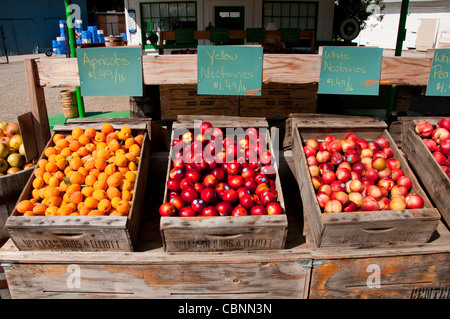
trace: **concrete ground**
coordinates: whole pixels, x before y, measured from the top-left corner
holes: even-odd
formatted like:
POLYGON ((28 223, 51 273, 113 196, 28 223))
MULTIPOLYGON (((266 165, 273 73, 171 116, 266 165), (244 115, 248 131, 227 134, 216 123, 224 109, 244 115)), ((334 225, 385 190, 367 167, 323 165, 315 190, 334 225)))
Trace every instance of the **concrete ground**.
MULTIPOLYGON (((43 54, 32 54, 28 55, 17 55, 9 57, 9 62, 7 65, 5 57, 0 57, 0 121, 13 122, 17 122, 17 117, 30 111, 30 105, 24 67, 24 60, 31 58, 47 59, 64 58, 66 56, 56 55, 48 57, 43 54)), ((85 112, 125 111, 130 111, 129 101, 129 97, 84 97, 85 112)), ((63 112, 59 96, 60 91, 68 88, 44 88, 45 95, 48 114, 51 115, 63 112)))

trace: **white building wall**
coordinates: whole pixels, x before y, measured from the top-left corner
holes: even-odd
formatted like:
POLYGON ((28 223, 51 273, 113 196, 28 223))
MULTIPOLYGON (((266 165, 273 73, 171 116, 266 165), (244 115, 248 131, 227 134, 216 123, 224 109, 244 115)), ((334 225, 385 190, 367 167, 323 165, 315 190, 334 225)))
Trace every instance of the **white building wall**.
MULTIPOLYGON (((417 36, 419 29, 420 23, 422 19, 437 19, 435 35, 435 44, 437 44, 442 36, 448 36, 450 33, 450 1, 432 1, 410 1, 406 23, 406 37, 402 49, 404 50, 411 49, 415 49, 417 36)), ((379 47, 387 49, 395 49, 396 46, 401 7, 401 2, 398 1, 394 3, 385 3, 387 8, 381 13, 385 16, 381 23, 373 17, 369 18, 367 22, 367 26, 353 42, 358 43, 359 45, 379 47)))
MULTIPOLYGON (((197 22, 199 30, 204 30, 210 22, 214 25, 214 6, 245 6, 245 28, 256 27, 262 27, 262 4, 263 0, 197 0, 197 22)), ((317 34, 316 39, 319 41, 331 41, 332 37, 332 30, 334 7, 333 1, 329 0, 316 0, 318 3, 318 13, 317 34)), ((152 2, 152 0, 124 0, 126 19, 128 22, 128 10, 132 9, 136 10, 136 21, 137 29, 136 33, 130 33, 127 25, 127 36, 129 45, 142 45, 142 36, 140 23, 141 21, 140 2, 152 2)), ((154 2, 160 2, 164 0, 154 0, 154 2)))

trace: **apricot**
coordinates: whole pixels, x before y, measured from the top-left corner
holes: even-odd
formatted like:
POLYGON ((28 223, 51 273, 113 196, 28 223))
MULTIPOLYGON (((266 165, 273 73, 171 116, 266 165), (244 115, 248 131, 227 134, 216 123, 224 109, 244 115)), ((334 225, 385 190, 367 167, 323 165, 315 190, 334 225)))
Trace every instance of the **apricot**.
POLYGON ((67 216, 74 212, 74 210, 72 206, 69 206, 69 204, 66 204, 66 205, 59 207, 57 211, 56 215, 61 216, 67 216))
POLYGON ((92 197, 99 201, 102 201, 100 200, 108 198, 106 191, 102 189, 96 189, 98 190, 94 190, 93 194, 92 192, 92 197))
POLYGON ((60 153, 60 155, 64 156, 65 157, 71 156, 73 152, 72 151, 69 147, 62 149, 60 153))
POLYGON ((101 171, 103 171, 108 163, 107 163, 106 159, 102 158, 97 158, 95 161, 95 167, 101 171))
POLYGON ((44 182, 44 184, 48 184, 49 183, 49 179, 52 177, 52 173, 48 172, 44 172, 43 176, 44 182))
POLYGON ((53 186, 55 187, 59 186, 60 181, 57 176, 54 175, 50 177, 48 183, 49 186, 53 186))
POLYGON ((98 204, 97 209, 105 213, 106 213, 112 208, 111 203, 109 199, 101 199, 98 204))
POLYGON ((48 147, 44 150, 44 154, 47 158, 51 155, 54 154, 58 154, 58 152, 55 147, 50 146, 48 147))
POLYGON ((85 207, 93 209, 96 209, 98 204, 98 200, 93 197, 88 197, 84 200, 85 206, 85 207))
POLYGON ((52 141, 56 144, 57 141, 63 139, 65 139, 65 136, 63 134, 57 133, 53 136, 52 141))
POLYGON ((89 215, 88 214, 92 209, 88 207, 84 206, 79 209, 79 214, 83 216, 89 215))
POLYGON ((39 200, 40 198, 39 193, 39 189, 33 189, 31 193, 33 199, 39 200))
POLYGON ((75 127, 72 131, 71 136, 72 134, 73 138, 77 140, 83 133, 84 135, 84 131, 83 129, 79 127, 75 127))
POLYGON ((125 177, 128 181, 133 182, 137 181, 136 180, 136 174, 134 172, 130 171, 129 171, 125 173, 125 177))
POLYGON ((85 167, 81 166, 78 170, 79 174, 80 173, 85 177, 89 175, 89 172, 85 167))
POLYGON ((119 167, 122 167, 127 166, 128 162, 128 160, 126 156, 124 155, 119 155, 115 157, 114 164, 119 167))
POLYGON ((95 164, 96 160, 94 158, 90 158, 85 161, 83 166, 89 171, 91 171, 95 168, 95 164))
POLYGON ((85 185, 89 186, 93 186, 97 180, 97 178, 92 174, 88 174, 85 178, 85 185))
POLYGON ((69 179, 72 184, 84 184, 85 180, 85 178, 82 174, 77 171, 72 171, 71 173, 70 171, 69 179))
POLYGON ((111 154, 109 150, 103 149, 99 149, 96 153, 96 158, 99 159, 97 158, 102 158, 106 160, 108 160, 110 158, 111 154))
POLYGON ((128 190, 123 190, 122 193, 122 199, 125 200, 130 201, 132 199, 132 195, 130 191, 128 190))
POLYGON ((35 216, 34 212, 32 211, 28 211, 24 213, 23 216, 35 216))
POLYGON ((33 188, 38 189, 43 187, 45 182, 44 183, 44 178, 40 176, 37 177, 36 176, 32 183, 33 188))
POLYGON ((121 199, 118 203, 117 202, 116 209, 117 211, 122 214, 128 214, 131 207, 129 201, 121 199))
POLYGON ((61 204, 62 200, 63 199, 59 196, 56 196, 56 195, 48 198, 46 202, 47 206, 57 206, 57 207, 61 204))
POLYGON ((45 169, 45 166, 48 162, 48 160, 43 158, 41 159, 39 159, 37 163, 37 167, 42 168, 40 169, 45 169))
POLYGON ((81 191, 81 185, 79 184, 72 184, 70 185, 69 185, 65 192, 70 196, 73 192, 77 191, 81 191))
POLYGON ((45 166, 44 168, 38 167, 36 167, 33 173, 35 177, 43 177, 43 175, 45 172, 45 166))
POLYGON ((105 213, 99 210, 95 209, 91 210, 88 214, 88 215, 93 216, 100 216, 105 215, 105 213))
POLYGON ((118 203, 122 200, 122 197, 120 196, 116 197, 115 197, 111 199, 111 204, 114 209, 116 208, 118 203))
POLYGON ((29 200, 23 200, 16 204, 16 209, 18 212, 23 214, 24 213, 27 211, 32 211, 34 206, 32 202, 29 200))
POLYGON ((58 212, 59 207, 55 206, 51 206, 47 207, 47 208, 45 212, 45 216, 56 216, 57 214, 57 210, 58 212))
POLYGON ((69 166, 75 171, 79 169, 79 168, 83 166, 83 163, 80 157, 72 157, 69 162, 69 166))
POLYGON ((120 144, 118 140, 116 139, 111 139, 108 143, 108 148, 112 151, 114 152, 120 149, 120 144))
POLYGON ((78 150, 82 145, 78 140, 74 140, 72 141, 71 141, 69 145, 69 149, 73 152, 79 151, 78 150))
POLYGON ((97 132, 94 138, 94 139, 97 143, 101 142, 105 142, 106 140, 106 135, 102 132, 97 132))
POLYGON ((106 193, 109 199, 111 200, 116 197, 121 197, 121 191, 116 187, 108 187, 108 190, 107 188, 106 193))
POLYGON ((74 204, 77 205, 80 203, 84 200, 83 194, 79 191, 74 191, 69 197, 69 201, 74 204))
POLYGON ((108 123, 104 123, 101 127, 101 132, 106 135, 110 134, 110 133, 114 132, 114 129, 112 125, 108 123))
POLYGON ((144 139, 144 135, 143 134, 139 134, 135 136, 134 139, 136 143, 137 144, 141 147, 142 147, 144 139))
POLYGON ((107 185, 110 187, 118 187, 121 185, 123 178, 122 174, 118 172, 115 173, 107 178, 107 185))
POLYGON ((66 158, 61 158, 57 160, 55 164, 58 168, 60 170, 64 170, 68 164, 68 162, 66 158))
POLYGON ((135 144, 134 144, 130 147, 129 151, 132 155, 136 156, 136 157, 140 155, 141 149, 139 145, 135 144))
POLYGON ((81 189, 81 193, 87 198, 87 197, 91 197, 94 191, 94 188, 90 186, 86 186, 81 189))
POLYGON ((70 142, 65 139, 60 139, 55 142, 55 146, 62 150, 63 149, 68 147, 70 143, 70 142))
POLYGON ((82 157, 83 157, 89 154, 90 153, 88 149, 87 150, 86 146, 82 146, 78 149, 77 153, 82 157))
POLYGON ((109 164, 105 167, 104 171, 106 174, 110 176, 116 172, 116 168, 115 164, 109 164))
POLYGON ((35 215, 45 215, 45 210, 46 212, 47 206, 44 204, 40 203, 36 203, 33 208, 33 210, 32 210, 35 215))
POLYGON ((84 135, 88 137, 89 139, 94 138, 97 133, 97 130, 95 128, 91 127, 87 127, 84 131, 84 135))

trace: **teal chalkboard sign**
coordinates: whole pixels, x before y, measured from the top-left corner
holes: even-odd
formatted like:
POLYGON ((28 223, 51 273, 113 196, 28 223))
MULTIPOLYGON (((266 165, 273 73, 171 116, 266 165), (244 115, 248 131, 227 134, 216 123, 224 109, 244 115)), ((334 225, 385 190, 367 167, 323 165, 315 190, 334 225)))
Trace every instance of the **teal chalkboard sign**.
POLYGON ((381 68, 383 49, 379 48, 349 47, 324 47, 322 55, 318 93, 323 94, 343 94, 366 95, 379 95, 379 83, 381 68))
POLYGON ((77 48, 77 58, 80 81, 80 90, 82 96, 143 96, 143 80, 141 47, 104 47, 102 48, 77 48))
POLYGON ((259 46, 198 46, 197 55, 197 93, 209 95, 261 95, 262 72, 263 58, 263 48, 259 46))
POLYGON ((426 91, 426 96, 450 96, 450 50, 442 49, 436 49, 432 62, 429 77, 428 85, 426 91))

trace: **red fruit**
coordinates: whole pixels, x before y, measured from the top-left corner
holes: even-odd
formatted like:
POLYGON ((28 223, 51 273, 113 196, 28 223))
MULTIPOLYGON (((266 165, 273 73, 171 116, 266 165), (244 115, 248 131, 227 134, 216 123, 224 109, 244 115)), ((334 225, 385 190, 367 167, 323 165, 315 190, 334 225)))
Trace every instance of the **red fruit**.
POLYGON ((350 193, 349 194, 349 201, 355 203, 355 205, 359 208, 361 207, 364 201, 364 195, 363 195, 359 192, 352 192, 350 193))
POLYGON ((261 153, 259 159, 260 157, 261 164, 266 165, 270 165, 272 162, 273 158, 270 152, 268 151, 263 151, 265 152, 261 153))
POLYGON ((207 203, 201 199, 194 199, 191 204, 192 209, 198 214, 201 214, 203 210, 207 205, 207 203))
POLYGON ((345 139, 349 139, 354 141, 355 142, 358 140, 357 135, 354 133, 349 133, 345 138, 345 139))
POLYGON ((394 158, 388 158, 386 161, 386 166, 390 168, 392 170, 396 169, 400 169, 401 168, 401 164, 400 161, 394 158))
POLYGON ((236 189, 237 189, 242 186, 243 186, 244 182, 244 180, 241 175, 229 175, 228 178, 228 185, 233 188, 236 189))
POLYGON ((231 188, 230 187, 228 184, 224 183, 220 183, 216 186, 215 190, 220 199, 221 198, 222 198, 225 191, 231 188))
POLYGON ((244 180, 244 185, 250 192, 254 193, 258 185, 254 179, 253 178, 249 178, 244 180))
POLYGON ((406 207, 410 209, 418 209, 423 207, 424 203, 424 202, 423 198, 419 195, 415 193, 409 193, 405 198, 406 203, 406 207))
POLYGON ((226 170, 229 175, 232 175, 239 174, 242 168, 242 165, 236 161, 231 161, 233 162, 227 163, 226 170))
POLYGON ((182 197, 178 195, 175 195, 170 198, 169 203, 170 203, 175 206, 175 207, 178 211, 182 208, 186 206, 186 204, 182 198, 182 197))
POLYGON ((385 187, 389 192, 395 185, 395 183, 393 179, 386 177, 381 179, 378 182, 378 186, 382 186, 385 187))
POLYGON ((241 206, 236 206, 232 211, 232 216, 244 216, 248 215, 247 210, 241 206))
POLYGON ((214 200, 216 197, 216 193, 215 189, 210 187, 207 187, 203 189, 200 194, 200 198, 207 203, 214 201, 214 200))
MULTIPOLYGON (((311 179, 311 180, 313 184, 314 189, 316 189, 316 190, 323 184, 323 179, 319 176, 313 176, 311 179)), ((337 182, 335 181, 331 183, 337 182)))
POLYGON ((177 179, 181 180, 184 176, 184 172, 183 169, 179 168, 173 168, 169 173, 169 178, 177 179))
POLYGON ((369 168, 371 169, 367 169, 364 176, 367 177, 371 178, 374 182, 377 181, 379 176, 378 175, 378 171, 374 168, 369 168))
POLYGON ((440 145, 440 152, 444 154, 445 156, 449 156, 450 154, 450 139, 445 139, 447 140, 442 141, 440 145))
POLYGON ((205 176, 203 180, 203 185, 206 187, 216 187, 219 182, 217 178, 212 174, 209 174, 205 176))
POLYGON ((344 155, 341 154, 343 153, 337 152, 332 152, 330 155, 330 160, 331 164, 335 165, 339 165, 341 163, 345 160, 344 155))
POLYGON ((374 154, 380 151, 381 151, 381 146, 375 142, 369 142, 368 147, 372 152, 374 154))
POLYGON ((404 176, 404 171, 401 169, 392 169, 391 172, 391 176, 392 180, 397 181, 399 177, 404 176))
POLYGON ((331 200, 337 200, 344 206, 349 201, 349 197, 347 193, 343 191, 339 191, 337 192, 333 192, 330 197, 331 200))
POLYGON ((269 203, 274 202, 276 201, 276 197, 271 191, 263 193, 260 197, 260 204, 264 205, 262 206, 267 206, 269 203))
POLYGON ((200 124, 200 133, 203 134, 209 129, 212 128, 212 124, 209 122, 205 121, 200 124))
POLYGON ((313 138, 314 139, 308 139, 305 143, 306 146, 310 146, 311 147, 317 151, 319 148, 319 144, 318 140, 313 138))
POLYGON ((211 172, 211 174, 215 176, 218 181, 221 182, 225 179, 226 173, 226 171, 224 169, 220 167, 215 167, 211 172))
POLYGON ((390 206, 390 202, 389 198, 385 197, 382 198, 382 199, 378 201, 380 208, 380 210, 388 210, 390 209, 389 204, 390 206))
POLYGON ((5 132, 6 136, 11 138, 12 137, 17 134, 20 134, 20 128, 18 123, 9 123, 5 128, 4 134, 5 132))
POLYGON ((249 210, 257 204, 257 201, 256 201, 254 196, 249 194, 244 194, 239 198, 239 202, 242 207, 248 210, 249 210))
POLYGON ((357 145, 360 145, 361 149, 368 149, 369 145, 368 141, 365 139, 359 139, 355 141, 357 145))
POLYGON ((319 165, 320 174, 322 174, 322 176, 325 172, 332 171, 334 172, 334 165, 329 162, 325 162, 327 163, 323 163, 319 165))
POLYGON ((194 186, 193 186, 196 191, 200 194, 203 189, 205 188, 203 184, 199 183, 195 183, 194 186))
POLYGON ((331 191, 334 192, 341 191, 345 191, 345 183, 341 181, 335 180, 337 181, 333 181, 330 185, 331 187, 331 191))
POLYGON ((330 161, 331 157, 330 152, 328 151, 321 151, 319 150, 316 155, 316 157, 319 163, 325 163, 330 161))
POLYGON ((179 183, 180 183, 180 189, 182 190, 186 188, 187 187, 193 187, 194 185, 193 181, 187 178, 183 178, 179 183))
POLYGON ((406 199, 400 196, 393 196, 395 197, 391 197, 391 201, 389 205, 389 209, 392 210, 401 210, 406 209, 406 199))
POLYGON ((321 191, 319 191, 316 196, 316 198, 320 207, 324 208, 326 204, 329 200, 331 200, 330 196, 325 192, 321 191))
POLYGON ((378 178, 380 179, 385 178, 389 178, 391 175, 392 170, 388 167, 385 168, 385 169, 378 172, 378 178))
POLYGON ((266 210, 268 215, 279 215, 283 213, 283 210, 280 204, 276 202, 272 202, 268 204, 267 203, 266 210))
POLYGON ((328 184, 332 184, 330 183, 336 180, 336 174, 332 171, 326 171, 322 176, 323 183, 328 184))
POLYGON ((351 171, 348 169, 343 167, 336 169, 336 176, 337 180, 344 182, 350 180, 351 176, 351 171))
POLYGON ((378 202, 373 198, 369 196, 367 196, 363 201, 362 205, 361 206, 362 210, 367 211, 376 211, 380 209, 380 206, 378 202))
POLYGON ((263 165, 260 170, 261 174, 264 174, 267 178, 271 179, 275 178, 276 174, 276 172, 275 168, 271 165, 263 165))
POLYGON ((186 206, 182 208, 179 213, 180 217, 193 217, 197 215, 197 214, 194 209, 190 206, 186 206))
POLYGON ((256 172, 252 169, 248 167, 244 167, 243 169, 242 167, 241 174, 242 178, 246 179, 249 178, 254 178, 256 176, 256 172))
POLYGON ((438 127, 436 128, 444 128, 450 131, 450 118, 444 118, 442 119, 438 122, 436 126, 438 127))
POLYGON ((439 165, 445 165, 447 159, 445 155, 443 153, 436 151, 432 153, 432 155, 435 159, 439 165))
POLYGON ((169 179, 167 182, 167 188, 172 191, 179 191, 180 189, 180 180, 178 179, 169 179))
POLYGON ((196 170, 190 169, 186 171, 185 176, 185 177, 189 179, 194 183, 198 182, 200 180, 201 176, 201 174, 196 170))
POLYGON ((344 208, 344 212, 352 212, 356 211, 358 207, 357 206, 354 202, 349 202, 344 208))
POLYGON ((187 203, 191 203, 192 201, 198 197, 198 192, 192 187, 186 187, 186 188, 182 190, 181 195, 182 199, 187 203))
POLYGON ((350 151, 347 152, 345 156, 345 161, 351 164, 358 162, 360 157, 358 153, 355 151, 350 150, 350 151))
POLYGON ((238 200, 238 195, 235 189, 231 188, 227 190, 223 193, 222 199, 225 201, 232 203, 238 200))
POLYGON ((303 147, 306 157, 315 156, 317 152, 313 147, 307 145, 303 147))
POLYGON ((263 206, 259 204, 258 204, 254 206, 250 209, 250 214, 253 215, 266 215, 268 214, 266 208, 263 206))
POLYGON ((176 213, 176 208, 173 204, 166 202, 167 203, 163 203, 159 208, 159 212, 161 216, 167 217, 174 216, 176 213))
POLYGON ((396 196, 400 196, 405 197, 408 193, 408 189, 403 185, 394 185, 390 191, 391 197, 396 196))
POLYGON ((309 166, 318 166, 319 164, 316 157, 315 156, 311 156, 306 159, 308 167, 309 166))
POLYGON ((441 144, 442 142, 443 141, 450 138, 450 134, 448 130, 444 128, 437 128, 433 131, 432 135, 432 139, 438 144, 441 144))
POLYGON ((429 150, 430 152, 434 152, 436 150, 437 144, 433 139, 423 139, 423 141, 426 146, 429 150))
POLYGON ((211 206, 208 206, 204 208, 202 212, 202 216, 218 216, 219 214, 217 210, 216 211, 215 207, 211 206))
POLYGON ((330 153, 337 152, 341 152, 342 150, 342 146, 339 140, 332 140, 327 143, 327 151, 330 153))
POLYGON ((268 182, 268 180, 265 174, 259 173, 255 176, 255 178, 254 179, 257 184, 261 184, 262 183, 267 184, 268 182))
POLYGON ((408 191, 410 191, 412 187, 412 182, 410 178, 406 176, 401 176, 397 181, 397 185, 402 185, 406 187, 408 191))
POLYGON ((385 138, 382 137, 378 138, 375 142, 379 145, 380 145, 381 148, 385 148, 390 147, 389 141, 385 138))
POLYGON ((392 158, 394 154, 393 150, 391 149, 393 148, 387 147, 382 150, 382 151, 386 156, 386 158, 392 158))
POLYGON ((342 147, 342 151, 345 153, 346 153, 350 150, 356 150, 356 142, 351 139, 345 139, 340 142, 342 147))
POLYGON ((415 127, 415 131, 420 137, 424 138, 431 137, 432 133, 434 129, 433 125, 426 121, 420 121, 415 127))
POLYGON ((232 207, 230 203, 228 202, 219 202, 215 207, 220 216, 230 216, 232 211, 232 207))

